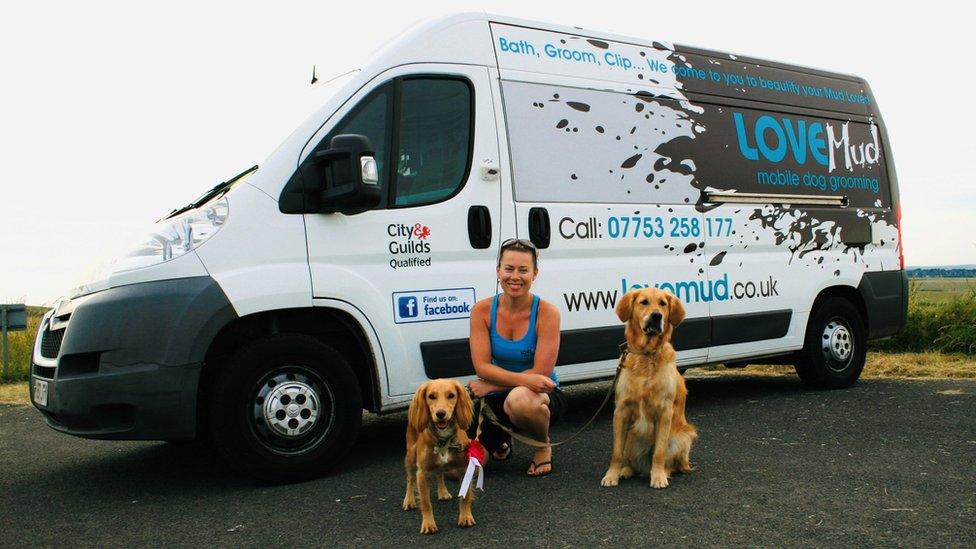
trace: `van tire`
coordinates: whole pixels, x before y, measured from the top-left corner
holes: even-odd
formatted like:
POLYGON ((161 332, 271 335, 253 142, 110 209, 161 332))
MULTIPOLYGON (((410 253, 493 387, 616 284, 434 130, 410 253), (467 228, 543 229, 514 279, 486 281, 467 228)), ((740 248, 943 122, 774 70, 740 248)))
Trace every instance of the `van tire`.
POLYGON ((836 296, 827 298, 816 306, 810 317, 807 328, 804 347, 798 354, 795 364, 795 369, 798 375, 805 384, 816 388, 833 389, 849 387, 857 381, 865 365, 866 355, 867 332, 863 317, 857 308, 848 300, 836 296))
POLYGON ((276 483, 301 481, 321 476, 333 469, 353 445, 362 419, 361 395, 357 379, 349 363, 333 348, 312 337, 299 334, 279 334, 257 340, 242 347, 216 374, 209 410, 209 427, 215 448, 233 469, 241 474, 276 483))

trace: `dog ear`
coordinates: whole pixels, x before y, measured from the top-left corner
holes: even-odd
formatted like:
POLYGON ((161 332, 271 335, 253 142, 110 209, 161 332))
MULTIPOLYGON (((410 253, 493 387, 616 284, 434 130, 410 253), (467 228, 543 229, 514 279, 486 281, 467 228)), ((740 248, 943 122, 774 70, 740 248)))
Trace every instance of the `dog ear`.
POLYGON ((681 301, 675 296, 669 293, 668 292, 667 297, 669 304, 669 323, 676 328, 685 318, 686 314, 685 309, 681 301))
POLYGON ((428 386, 430 382, 426 382, 418 388, 411 402, 408 413, 408 422, 416 431, 421 432, 427 428, 430 422, 430 412, 426 401, 428 386))
POLYGON ((459 395, 455 406, 454 415, 456 422, 461 430, 467 430, 473 421, 473 404, 465 387, 455 380, 455 389, 459 395))
POLYGON ((633 302, 639 290, 633 289, 626 293, 617 304, 615 310, 616 314, 621 322, 626 322, 630 319, 633 302))

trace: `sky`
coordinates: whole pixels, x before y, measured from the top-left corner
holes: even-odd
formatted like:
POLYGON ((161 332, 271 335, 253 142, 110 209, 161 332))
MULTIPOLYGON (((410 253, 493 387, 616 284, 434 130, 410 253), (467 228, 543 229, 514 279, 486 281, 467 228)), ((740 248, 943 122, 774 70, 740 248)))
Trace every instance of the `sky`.
POLYGON ((109 2, 90 0, 83 2, 16 2, 5 8, 0 27, 0 152, 4 169, 0 181, 0 302, 48 305, 138 240, 155 220, 218 183, 263 160, 326 99, 326 88, 309 85, 313 64, 321 80, 364 65, 374 51, 418 20, 464 11, 480 11, 722 51, 862 76, 869 81, 887 127, 901 191, 906 263, 911 266, 976 264, 975 169, 964 162, 976 156, 976 109, 965 101, 975 88, 970 21, 958 3, 939 0, 897 6, 890 2, 785 3, 780 1, 645 3, 630 2, 466 1, 408 2, 362 10, 356 2, 109 2))

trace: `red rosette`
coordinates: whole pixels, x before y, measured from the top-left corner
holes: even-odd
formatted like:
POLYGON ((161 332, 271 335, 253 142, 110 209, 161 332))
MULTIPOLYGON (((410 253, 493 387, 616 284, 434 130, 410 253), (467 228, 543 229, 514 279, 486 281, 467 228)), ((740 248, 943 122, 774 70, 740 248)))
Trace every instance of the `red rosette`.
POLYGON ((485 459, 486 451, 484 447, 479 440, 470 440, 467 450, 467 459, 473 458, 477 460, 478 462, 483 464, 485 459))

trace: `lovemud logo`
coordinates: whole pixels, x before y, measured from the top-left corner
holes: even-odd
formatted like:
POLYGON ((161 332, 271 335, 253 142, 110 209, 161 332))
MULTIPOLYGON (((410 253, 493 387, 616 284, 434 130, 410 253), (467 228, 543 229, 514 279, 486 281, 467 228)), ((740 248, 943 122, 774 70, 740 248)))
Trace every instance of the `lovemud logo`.
POLYGON ((712 280, 670 281, 652 283, 648 282, 636 282, 622 277, 620 289, 597 291, 587 291, 562 294, 569 311, 614 309, 618 299, 630 290, 651 287, 667 290, 686 303, 769 298, 778 296, 778 280, 769 275, 766 280, 729 282, 728 272, 720 278, 712 280))
POLYGON ((798 165, 805 165, 809 159, 833 172, 838 166, 840 158, 848 172, 857 166, 862 168, 880 163, 880 151, 876 125, 870 124, 870 141, 851 139, 850 123, 845 122, 838 127, 833 124, 788 117, 776 117, 766 114, 751 122, 739 112, 732 112, 740 155, 749 160, 756 161, 761 159, 773 163, 780 163, 789 154, 798 165))

